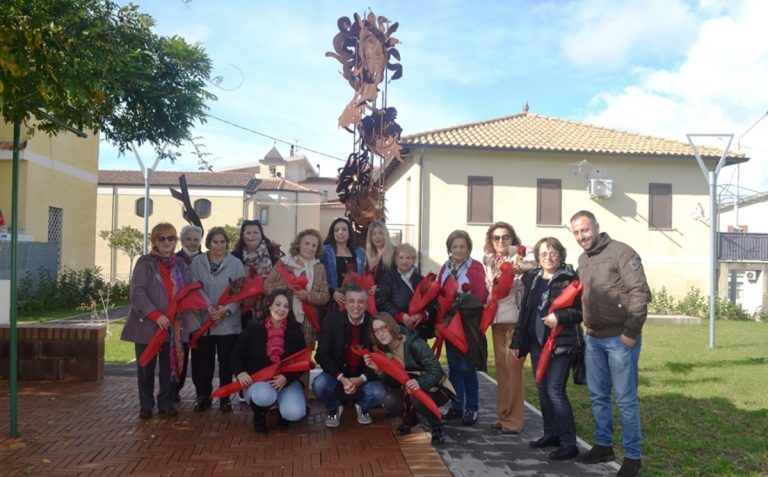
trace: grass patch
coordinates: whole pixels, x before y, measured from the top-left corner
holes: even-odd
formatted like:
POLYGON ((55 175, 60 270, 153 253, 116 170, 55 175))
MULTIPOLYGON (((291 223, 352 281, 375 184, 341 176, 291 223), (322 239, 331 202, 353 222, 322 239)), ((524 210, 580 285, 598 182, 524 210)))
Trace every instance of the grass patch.
MULTIPOLYGON (((640 360, 640 405, 643 435, 643 475, 687 475, 698 476, 721 475, 768 475, 768 341, 768 325, 751 322, 717 321, 716 326, 716 348, 710 350, 708 324, 706 320, 702 326, 648 325, 644 327, 643 344, 640 360)), ((568 390, 576 419, 578 435, 591 443, 593 431, 590 400, 585 386, 575 386, 570 379, 568 390)), ((525 384, 526 400, 539 407, 538 396, 528 359, 526 365, 525 384)), ((622 454, 620 420, 614 405, 615 442, 617 453, 622 454)), ((489 373, 495 376, 492 353, 489 348, 489 373)))
POLYGON ((115 320, 109 324, 109 333, 106 338, 105 343, 105 363, 122 364, 130 363, 135 360, 135 350, 134 343, 121 340, 120 335, 124 326, 124 320, 115 320))

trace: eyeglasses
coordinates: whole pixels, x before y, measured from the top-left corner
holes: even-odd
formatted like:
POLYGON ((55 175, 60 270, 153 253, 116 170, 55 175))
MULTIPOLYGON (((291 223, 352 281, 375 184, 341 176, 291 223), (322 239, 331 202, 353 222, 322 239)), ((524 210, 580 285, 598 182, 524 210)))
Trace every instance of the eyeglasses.
POLYGON ((552 251, 548 252, 542 252, 538 254, 539 258, 545 259, 547 258, 554 259, 559 257, 559 252, 555 251, 552 251))
POLYGON ((507 241, 511 240, 511 236, 509 235, 494 235, 491 237, 492 241, 496 242, 503 241, 507 241))
POLYGON ((159 236, 158 235, 157 240, 162 243, 167 242, 175 242, 177 241, 177 237, 175 236, 159 236))
POLYGON ((380 327, 372 328, 374 334, 378 335, 383 333, 385 332, 389 332, 388 328, 386 326, 382 326, 380 327))

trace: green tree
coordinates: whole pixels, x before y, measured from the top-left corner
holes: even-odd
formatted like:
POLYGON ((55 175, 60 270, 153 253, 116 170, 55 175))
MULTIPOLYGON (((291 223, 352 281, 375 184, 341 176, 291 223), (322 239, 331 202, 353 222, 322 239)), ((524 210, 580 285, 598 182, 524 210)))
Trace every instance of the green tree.
POLYGON ((206 101, 216 98, 204 88, 210 78, 211 62, 200 45, 191 45, 178 36, 164 37, 153 33, 154 20, 132 4, 121 7, 109 0, 4 0, 0 17, 0 115, 6 122, 25 124, 29 135, 36 129, 50 133, 57 133, 63 127, 55 118, 76 128, 97 131, 124 152, 134 144, 150 143, 158 154, 172 159, 178 154, 172 149, 191 139, 191 129, 195 121, 205 121, 206 101))
POLYGON ((142 253, 143 249, 143 240, 144 236, 141 231, 130 226, 122 226, 121 228, 113 230, 103 230, 99 232, 99 236, 107 242, 110 248, 125 253, 128 257, 130 262, 129 269, 129 284, 132 273, 133 264, 136 257, 142 253))

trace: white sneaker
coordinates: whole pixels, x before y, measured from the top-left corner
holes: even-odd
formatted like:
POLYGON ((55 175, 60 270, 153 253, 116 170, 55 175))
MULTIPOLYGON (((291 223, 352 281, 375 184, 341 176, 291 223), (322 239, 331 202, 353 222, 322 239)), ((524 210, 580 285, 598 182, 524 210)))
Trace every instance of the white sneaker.
POLYGON ((372 424, 372 419, 369 412, 365 410, 360 406, 356 402, 355 407, 357 415, 357 422, 364 425, 372 424))
POLYGON ((340 405, 336 411, 332 411, 327 414, 325 422, 326 427, 330 428, 334 428, 339 427, 340 423, 340 419, 343 412, 343 405, 340 405))

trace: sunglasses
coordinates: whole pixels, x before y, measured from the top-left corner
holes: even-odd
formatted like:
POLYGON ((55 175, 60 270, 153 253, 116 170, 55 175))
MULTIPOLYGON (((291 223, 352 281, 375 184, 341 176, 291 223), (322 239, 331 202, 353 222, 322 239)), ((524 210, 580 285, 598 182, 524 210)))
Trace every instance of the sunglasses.
POLYGON ((242 223, 243 226, 256 225, 261 225, 260 220, 244 220, 242 223))
POLYGON ((158 235, 157 240, 162 243, 167 242, 175 242, 177 241, 177 237, 175 236, 159 236, 158 235))
POLYGON ((507 241, 511 240, 511 236, 509 235, 494 235, 491 237, 493 241, 497 242, 502 241, 507 241))

